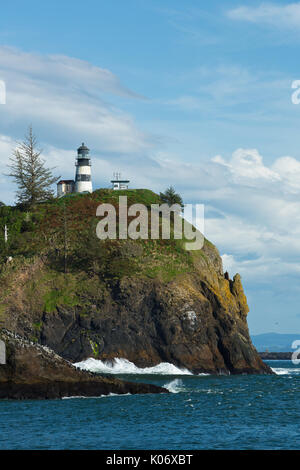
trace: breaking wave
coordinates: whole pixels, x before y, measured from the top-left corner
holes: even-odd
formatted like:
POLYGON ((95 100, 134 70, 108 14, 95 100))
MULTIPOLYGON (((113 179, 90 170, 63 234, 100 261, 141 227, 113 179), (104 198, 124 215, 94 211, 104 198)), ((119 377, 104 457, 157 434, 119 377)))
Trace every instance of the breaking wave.
POLYGON ((87 360, 73 364, 77 367, 81 369, 86 370, 97 373, 122 374, 129 374, 152 375, 194 375, 189 370, 185 369, 181 369, 170 363, 161 363, 157 365, 152 367, 140 368, 133 363, 126 359, 122 358, 116 358, 111 361, 105 361, 97 360, 93 358, 86 359, 87 360))
POLYGON ((110 393, 105 395, 91 396, 66 396, 62 397, 62 400, 66 400, 81 399, 96 399, 103 398, 119 396, 117 397, 125 396, 133 395, 129 393, 124 394, 120 394, 112 393, 112 392, 110 393))
POLYGON ((300 368, 272 368, 272 371, 276 373, 278 375, 296 375, 300 374, 300 368))
POLYGON ((182 380, 178 379, 176 379, 164 385, 164 389, 165 387, 169 392, 174 393, 178 393, 186 390, 184 387, 182 380))

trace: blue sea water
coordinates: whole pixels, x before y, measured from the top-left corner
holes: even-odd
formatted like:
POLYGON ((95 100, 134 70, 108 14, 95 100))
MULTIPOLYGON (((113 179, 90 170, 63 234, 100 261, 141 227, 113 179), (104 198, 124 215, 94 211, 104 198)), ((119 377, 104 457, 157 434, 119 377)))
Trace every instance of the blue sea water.
POLYGON ((94 398, 74 398, 62 400, 36 401, 18 401, 4 400, 0 401, 0 449, 164 449, 300 449, 300 366, 295 365, 290 361, 268 361, 269 365, 279 374, 275 376, 205 376, 183 375, 174 376, 133 374, 120 376, 129 380, 149 382, 167 386, 172 393, 166 394, 113 396, 94 398))

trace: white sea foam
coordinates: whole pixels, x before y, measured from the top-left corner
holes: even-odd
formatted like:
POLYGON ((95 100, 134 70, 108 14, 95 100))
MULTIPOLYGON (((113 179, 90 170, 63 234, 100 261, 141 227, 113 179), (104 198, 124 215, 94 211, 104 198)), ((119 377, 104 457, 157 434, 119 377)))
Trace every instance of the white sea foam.
POLYGON ((300 374, 300 368, 271 368, 273 372, 274 372, 278 375, 289 375, 300 374))
POLYGON ((105 394, 96 396, 66 396, 62 397, 63 400, 74 399, 94 399, 103 398, 112 397, 119 396, 117 397, 131 395, 133 394, 128 393, 124 394, 110 393, 109 394, 105 394))
POLYGON ((80 396, 65 396, 61 398, 63 399, 61 400, 77 399, 93 398, 97 398, 96 397, 92 397, 80 396))
POLYGON ((176 379, 172 381, 164 385, 164 386, 169 392, 174 393, 178 393, 184 391, 185 391, 182 380, 178 379, 176 379))
POLYGON ((105 361, 97 360, 93 358, 86 359, 87 360, 73 364, 77 367, 84 370, 88 370, 92 372, 98 373, 121 374, 160 375, 194 375, 186 369, 181 369, 170 363, 161 363, 157 365, 152 367, 140 368, 133 363, 126 359, 122 358, 116 358, 112 361, 105 361))

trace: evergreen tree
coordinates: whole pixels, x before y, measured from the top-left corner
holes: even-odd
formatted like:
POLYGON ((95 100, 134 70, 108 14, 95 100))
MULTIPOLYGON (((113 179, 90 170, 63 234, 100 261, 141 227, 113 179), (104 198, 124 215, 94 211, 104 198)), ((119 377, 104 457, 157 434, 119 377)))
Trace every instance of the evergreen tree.
POLYGON ((33 133, 31 125, 30 127, 24 141, 18 144, 18 146, 13 153, 8 166, 10 170, 9 176, 13 177, 17 185, 18 189, 16 193, 18 202, 28 204, 31 206, 38 202, 46 200, 54 196, 51 186, 60 178, 53 176, 51 170, 45 167, 45 163, 41 156, 41 150, 37 148, 37 140, 33 133))
POLYGON ((171 206, 174 204, 178 204, 183 208, 184 206, 182 198, 179 194, 175 192, 175 190, 171 185, 164 193, 160 193, 160 198, 163 203, 167 203, 170 207, 171 206))

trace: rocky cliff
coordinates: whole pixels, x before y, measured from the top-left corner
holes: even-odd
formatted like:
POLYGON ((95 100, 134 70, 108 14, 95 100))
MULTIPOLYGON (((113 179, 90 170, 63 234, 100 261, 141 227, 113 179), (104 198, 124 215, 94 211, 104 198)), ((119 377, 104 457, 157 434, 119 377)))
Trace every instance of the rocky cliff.
POLYGON ((46 399, 76 396, 94 396, 107 395, 111 393, 121 394, 154 393, 169 393, 166 389, 149 384, 143 384, 127 382, 113 378, 96 376, 86 371, 81 371, 46 347, 32 343, 9 331, 3 329, 0 333, 0 339, 6 344, 6 364, 0 366, 0 399, 6 398, 13 399, 46 399))
MULTIPOLYGON (((10 246, 2 257, 0 313, 1 324, 33 341, 42 343, 70 361, 78 361, 91 357, 103 360, 126 358, 141 367, 152 366, 162 362, 169 362, 197 373, 203 372, 232 374, 247 373, 272 373, 262 361, 250 340, 247 324, 248 305, 238 273, 231 279, 223 274, 221 258, 215 246, 206 239, 202 250, 186 252, 182 240, 98 240, 95 234, 96 208, 100 202, 111 202, 118 212, 118 197, 121 193, 102 189, 90 195, 80 195, 42 205, 30 213, 19 210, 5 215, 7 222, 21 219, 10 246), (13 259, 7 263, 8 253, 13 259)), ((128 203, 143 203, 148 205, 159 202, 158 196, 147 190, 135 190, 123 192, 128 198, 128 203)))

